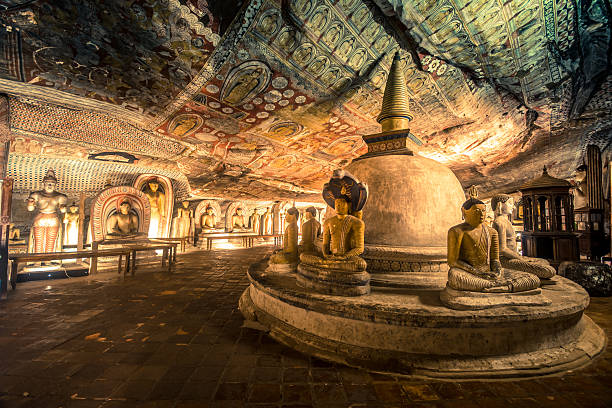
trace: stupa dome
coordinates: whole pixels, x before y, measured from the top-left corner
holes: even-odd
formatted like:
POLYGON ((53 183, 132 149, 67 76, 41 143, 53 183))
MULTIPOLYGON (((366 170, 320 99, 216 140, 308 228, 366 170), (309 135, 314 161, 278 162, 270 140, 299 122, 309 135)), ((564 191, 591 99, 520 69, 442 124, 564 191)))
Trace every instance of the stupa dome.
POLYGON ((368 186, 371 199, 363 211, 363 220, 365 224, 365 250, 364 257, 368 263, 368 271, 372 274, 371 283, 375 285, 438 289, 443 288, 447 281, 446 249, 448 228, 461 222, 461 206, 465 198, 462 188, 457 178, 449 168, 433 160, 416 155, 408 146, 422 144, 406 127, 410 118, 408 110, 408 95, 404 76, 399 67, 400 58, 397 53, 393 61, 384 94, 383 109, 378 119, 383 126, 383 133, 364 136, 369 152, 354 160, 346 169, 368 186))

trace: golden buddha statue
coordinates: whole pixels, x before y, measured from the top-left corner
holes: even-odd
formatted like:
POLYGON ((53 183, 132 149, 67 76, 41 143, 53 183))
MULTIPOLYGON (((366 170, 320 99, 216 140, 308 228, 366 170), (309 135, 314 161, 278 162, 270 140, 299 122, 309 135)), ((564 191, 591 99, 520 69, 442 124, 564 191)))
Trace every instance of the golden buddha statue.
POLYGON ((177 216, 173 219, 173 232, 172 236, 175 238, 182 238, 189 237, 190 235, 192 219, 192 214, 189 208, 189 201, 185 200, 180 204, 183 206, 178 208, 177 212, 177 216))
POLYGON ((298 226, 297 224, 299 216, 299 211, 293 207, 288 209, 286 214, 285 221, 286 227, 285 227, 283 243, 283 249, 277 252, 270 257, 269 265, 279 264, 288 265, 291 271, 294 271, 298 261, 298 226))
POLYGON ((512 197, 506 194, 496 194, 491 201, 491 206, 495 215, 493 222, 493 227, 497 232, 499 236, 499 256, 502 267, 534 274, 540 278, 546 280, 552 278, 556 273, 555 269, 544 259, 521 256, 517 251, 516 238, 516 233, 510 219, 514 205, 514 201, 512 197))
POLYGON ((250 226, 252 231, 257 234, 260 234, 261 224, 261 218, 259 214, 258 213, 258 209, 254 209, 253 213, 250 218, 250 226))
POLYGON ((232 227, 235 228, 240 229, 244 229, 246 228, 246 224, 243 213, 243 209, 239 206, 232 217, 232 227))
POLYGON ((53 170, 49 169, 43 179, 43 190, 32 192, 27 199, 27 211, 33 211, 38 207, 38 213, 34 218, 31 233, 29 246, 30 252, 39 253, 44 253, 57 251, 61 250, 60 228, 61 224, 58 215, 58 211, 65 214, 66 210, 67 196, 56 191, 57 179, 53 170))
POLYGON ((132 208, 129 200, 123 200, 120 204, 118 210, 108 218, 106 227, 107 235, 114 236, 130 236, 138 233, 139 220, 137 215, 131 211, 132 208))
POLYGON ((216 226, 216 217, 215 212, 213 207, 209 205, 209 206, 206 207, 205 213, 201 216, 201 220, 200 225, 201 225, 203 229, 214 229, 216 226))
POLYGON ((447 261, 450 268, 448 275, 448 286, 453 289, 461 291, 505 293, 526 291, 538 288, 540 283, 538 277, 528 273, 502 268, 499 258, 499 240, 497 231, 485 224, 486 206, 482 201, 472 197, 463 204, 461 210, 465 221, 449 229, 447 245, 447 261))
POLYGON ((366 269, 367 265, 365 260, 360 257, 364 250, 364 240, 365 224, 360 218, 361 211, 367 199, 367 186, 357 180, 348 172, 338 169, 323 189, 323 198, 329 206, 335 209, 336 215, 326 220, 323 225, 323 239, 322 256, 313 252, 303 252, 300 256, 300 263, 298 267, 298 282, 303 286, 324 293, 347 296, 363 295, 369 293, 370 289, 369 283, 370 277, 366 269))
POLYGON ((148 183, 148 188, 145 194, 148 197, 151 209, 151 215, 148 234, 148 238, 154 238, 163 237, 164 221, 166 218, 166 209, 165 194, 159 190, 159 183, 155 178, 148 183))
POLYGON ((263 227, 262 232, 265 236, 266 235, 272 234, 273 228, 273 219, 272 214, 270 210, 270 207, 267 207, 266 210, 263 215, 263 227))
POLYGON ((315 253, 316 251, 315 241, 319 236, 321 232, 321 224, 315 219, 317 211, 316 208, 311 206, 306 209, 304 217, 306 221, 302 225, 302 238, 301 249, 303 253, 315 253))
POLYGON ((64 245, 78 245, 79 216, 78 211, 79 207, 73 202, 69 208, 63 219, 64 227, 64 245))

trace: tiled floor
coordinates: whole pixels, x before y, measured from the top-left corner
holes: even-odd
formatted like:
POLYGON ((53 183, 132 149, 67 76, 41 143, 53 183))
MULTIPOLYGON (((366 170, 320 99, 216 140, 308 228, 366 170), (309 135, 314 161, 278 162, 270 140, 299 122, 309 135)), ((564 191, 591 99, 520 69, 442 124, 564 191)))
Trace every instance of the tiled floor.
MULTIPOLYGON (((247 284, 246 265, 270 252, 269 246, 249 249, 219 250, 210 253, 199 251, 180 256, 174 275, 154 271, 158 264, 122 281, 110 272, 91 277, 60 281, 20 283, 17 292, 9 292, 9 300, 0 303, 0 407, 104 407, 156 407, 160 408, 227 407, 444 407, 523 407, 612 407, 612 355, 610 347, 591 367, 558 377, 505 382, 437 382, 390 377, 335 365, 302 355, 276 343, 260 332, 242 327, 243 319, 237 308, 238 298, 247 284)), ((612 298, 593 299, 587 313, 609 333, 612 327, 612 298)))

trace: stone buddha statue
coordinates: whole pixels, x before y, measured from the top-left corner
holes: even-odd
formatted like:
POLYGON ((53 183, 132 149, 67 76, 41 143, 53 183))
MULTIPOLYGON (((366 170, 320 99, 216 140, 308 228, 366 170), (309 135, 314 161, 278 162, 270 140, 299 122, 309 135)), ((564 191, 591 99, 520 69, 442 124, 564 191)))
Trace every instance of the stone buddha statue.
POLYGON ((493 222, 493 228, 497 231, 499 238, 499 256, 502 267, 530 273, 535 275, 542 279, 548 280, 553 277, 556 273, 555 269, 545 259, 525 257, 520 255, 517 250, 515 230, 510 220, 514 205, 514 201, 511 196, 504 194, 496 194, 491 201, 491 206, 495 214, 493 222))
POLYGON ((64 245, 78 245, 79 216, 78 212, 79 208, 75 203, 72 203, 69 208, 67 213, 65 213, 63 220, 65 233, 64 238, 64 245))
POLYGON ((155 178, 148 183, 148 187, 149 187, 145 193, 149 200, 151 208, 151 214, 148 237, 152 238, 163 237, 164 221, 166 218, 166 209, 165 194, 159 190, 159 183, 155 178))
POLYGON ((366 261, 360 257, 364 250, 364 239, 365 223, 358 217, 367 199, 367 187, 347 172, 340 170, 335 172, 329 183, 324 186, 323 197, 329 206, 335 209, 336 215, 326 220, 323 226, 323 238, 322 257, 315 253, 301 253, 300 258, 298 281, 304 286, 320 292, 339 295, 352 296, 369 293, 370 288, 369 283, 370 276, 366 271, 366 261))
POLYGON ((131 211, 132 208, 129 200, 123 200, 120 204, 117 212, 111 215, 107 220, 106 227, 107 235, 114 236, 118 236, 122 237, 136 235, 138 232, 139 221, 138 216, 131 211))
POLYGON ((319 236, 321 232, 321 224, 315 219, 317 212, 316 208, 311 206, 306 209, 304 216, 306 221, 302 225, 302 238, 301 249, 303 253, 315 253, 316 251, 315 241, 319 236))
POLYGON ((539 278, 533 274, 502 268, 499 258, 499 240, 497 231, 485 224, 486 206, 483 202, 475 198, 470 198, 462 206, 461 210, 465 221, 449 229, 447 245, 447 261, 450 268, 448 275, 448 287, 460 291, 508 293, 526 291, 539 288, 540 283, 539 278))
POLYGON ((200 226, 201 224, 202 228, 207 230, 210 229, 214 229, 216 226, 216 216, 213 207, 209 205, 208 207, 207 205, 205 212, 202 216, 200 226))
POLYGON ((250 226, 253 233, 259 234, 261 229, 261 217, 258 212, 258 209, 254 209, 253 213, 250 218, 250 226))
POLYGON ((267 235, 272 234, 273 226, 273 219, 272 214, 270 210, 270 207, 267 207, 262 217, 263 221, 262 234, 267 235))
POLYGON ((239 206, 232 217, 232 225, 234 229, 244 229, 246 228, 246 224, 243 213, 243 209, 239 206))
POLYGON ((177 216, 173 219, 173 232, 172 236, 175 238, 182 238, 189 237, 191 229, 192 218, 192 214, 189 208, 189 201, 184 200, 181 204, 183 206, 178 208, 177 212, 177 216))
POLYGON ((33 211, 38 208, 38 212, 34 218, 30 237, 29 252, 40 253, 52 252, 61 250, 60 228, 61 223, 57 212, 66 213, 67 196, 56 191, 57 179, 53 170, 49 169, 43 179, 43 190, 32 192, 27 199, 27 211, 33 211))
POLYGON ((277 252, 270 257, 270 269, 278 271, 288 271, 293 272, 297 266, 298 260, 298 225, 299 211, 293 207, 289 209, 288 208, 285 219, 285 228, 283 242, 283 249, 277 252))

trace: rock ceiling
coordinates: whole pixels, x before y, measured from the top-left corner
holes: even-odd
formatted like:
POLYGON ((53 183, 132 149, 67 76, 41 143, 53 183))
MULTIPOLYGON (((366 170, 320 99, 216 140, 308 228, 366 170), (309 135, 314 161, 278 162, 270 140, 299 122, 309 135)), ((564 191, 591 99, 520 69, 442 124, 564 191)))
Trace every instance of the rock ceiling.
POLYGON ((612 78, 610 74, 610 5, 605 0, 587 0, 576 3, 570 0, 413 0, 133 0, 0 0, 0 91, 8 94, 10 134, 13 154, 86 159, 91 153, 120 152, 136 156, 138 166, 178 171, 186 176, 194 195, 271 199, 297 197, 314 198, 333 169, 346 165, 366 150, 360 135, 381 131, 375 119, 380 110, 387 72, 395 52, 399 50, 410 95, 411 132, 425 142, 417 153, 449 165, 465 186, 475 184, 485 193, 513 190, 547 163, 556 176, 571 177, 587 142, 609 145, 612 123, 612 78))

